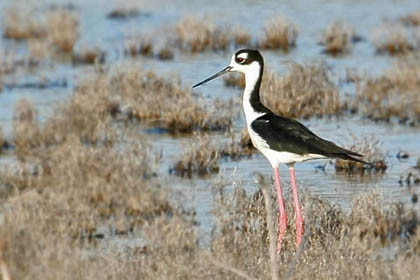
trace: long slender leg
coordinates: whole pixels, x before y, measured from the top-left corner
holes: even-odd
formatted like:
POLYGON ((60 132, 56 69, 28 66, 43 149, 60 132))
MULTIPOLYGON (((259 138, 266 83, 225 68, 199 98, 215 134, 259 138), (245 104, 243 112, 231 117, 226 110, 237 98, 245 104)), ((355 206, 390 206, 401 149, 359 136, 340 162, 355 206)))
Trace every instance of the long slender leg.
POLYGON ((295 205, 296 213, 296 246, 299 247, 302 241, 303 236, 304 222, 304 221, 300 204, 298 190, 296 179, 295 170, 293 165, 289 165, 290 176, 291 178, 292 191, 295 205))
POLYGON ((282 245, 283 238, 285 234, 287 225, 287 217, 283 195, 282 187, 280 177, 279 170, 278 166, 274 168, 275 179, 275 183, 277 192, 278 203, 279 207, 279 230, 277 244, 277 254, 280 254, 282 245))

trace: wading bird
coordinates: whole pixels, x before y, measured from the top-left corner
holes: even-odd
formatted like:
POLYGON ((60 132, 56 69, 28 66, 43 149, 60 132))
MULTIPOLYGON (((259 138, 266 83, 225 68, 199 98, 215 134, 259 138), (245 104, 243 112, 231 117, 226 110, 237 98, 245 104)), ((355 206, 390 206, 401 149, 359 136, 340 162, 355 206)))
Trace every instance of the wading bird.
POLYGON ((283 192, 279 171, 279 164, 283 163, 288 165, 290 173, 292 191, 296 212, 296 245, 299 247, 302 241, 303 235, 304 220, 299 200, 294 164, 305 161, 314 159, 337 158, 367 163, 354 157, 362 157, 362 155, 356 153, 340 147, 333 143, 317 136, 306 127, 296 120, 275 114, 268 109, 260 100, 260 89, 264 67, 264 61, 262 56, 258 50, 250 49, 243 49, 238 51, 232 56, 230 64, 225 68, 212 76, 193 86, 193 88, 197 87, 229 72, 240 72, 245 74, 245 80, 246 84, 243 95, 243 105, 246 121, 247 128, 253 145, 266 157, 273 167, 279 208, 279 229, 277 243, 277 252, 280 253, 283 238, 286 232, 287 222, 283 192))

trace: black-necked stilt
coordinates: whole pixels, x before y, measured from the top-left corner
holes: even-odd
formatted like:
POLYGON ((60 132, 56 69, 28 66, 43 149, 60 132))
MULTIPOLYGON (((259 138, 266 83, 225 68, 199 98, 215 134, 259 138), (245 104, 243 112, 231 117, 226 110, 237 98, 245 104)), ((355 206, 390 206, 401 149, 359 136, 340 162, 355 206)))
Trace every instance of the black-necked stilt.
POLYGON ((303 235, 303 216, 299 200, 294 165, 296 163, 314 159, 333 158, 338 158, 366 163, 354 157, 361 157, 362 155, 353 152, 340 147, 329 141, 323 139, 317 136, 306 127, 296 120, 276 115, 260 102, 260 88, 263 74, 264 62, 263 58, 258 50, 248 49, 243 49, 236 52, 232 57, 230 64, 225 68, 216 74, 193 86, 194 88, 229 72, 240 72, 245 74, 246 85, 243 96, 243 104, 248 132, 253 144, 269 161, 274 169, 275 182, 277 193, 279 209, 279 221, 278 254, 280 251, 283 238, 286 231, 287 219, 283 194, 278 165, 283 162, 289 166, 291 180, 292 192, 296 210, 296 231, 297 238, 296 243, 298 247, 301 243, 303 235))

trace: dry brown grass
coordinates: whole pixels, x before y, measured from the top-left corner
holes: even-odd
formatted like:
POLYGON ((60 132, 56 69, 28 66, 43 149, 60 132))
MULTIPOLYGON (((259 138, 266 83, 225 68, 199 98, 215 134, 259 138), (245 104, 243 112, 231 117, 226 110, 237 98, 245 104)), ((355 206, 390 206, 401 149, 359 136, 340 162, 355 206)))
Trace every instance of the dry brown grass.
POLYGON ((191 89, 183 86, 179 78, 175 77, 165 78, 158 76, 155 72, 138 69, 130 69, 126 70, 117 71, 111 78, 110 82, 115 96, 119 99, 120 108, 125 108, 129 115, 139 120, 147 121, 151 124, 166 128, 170 133, 191 132, 198 129, 203 130, 228 129, 232 123, 232 105, 230 102, 221 104, 217 101, 213 107, 208 108, 208 104, 203 100, 193 97, 191 89))
POLYGON ((420 122, 420 95, 418 94, 420 87, 418 80, 420 73, 420 64, 418 63, 419 55, 414 53, 413 55, 399 60, 381 76, 373 78, 369 77, 360 80, 356 82, 357 96, 353 108, 354 111, 361 111, 362 114, 373 120, 387 121, 388 122, 397 119, 400 123, 404 123, 417 126, 420 122))
POLYGON ((236 88, 244 89, 245 87, 245 76, 241 74, 237 73, 230 73, 232 74, 227 75, 223 78, 224 80, 224 85, 228 87, 238 87, 236 88))
POLYGON ((401 22, 402 22, 407 25, 415 26, 419 26, 420 24, 420 11, 417 11, 407 15, 400 18, 401 22))
POLYGON ((4 27, 3 36, 6 38, 18 40, 23 40, 37 38, 42 38, 46 37, 47 32, 44 24, 40 21, 30 12, 22 9, 14 8, 10 8, 6 10, 5 15, 4 27))
POLYGON ((170 170, 179 176, 191 178, 193 175, 204 176, 213 173, 219 173, 219 161, 223 158, 229 158, 235 160, 237 160, 243 157, 251 157, 254 152, 256 151, 249 137, 247 130, 245 129, 240 136, 231 131, 230 133, 231 139, 225 143, 221 143, 212 138, 208 135, 198 134, 193 145, 180 158, 170 170))
POLYGON ((327 115, 336 115, 344 110, 344 104, 340 102, 338 89, 330 80, 328 76, 328 67, 324 64, 319 64, 301 65, 294 63, 291 66, 291 72, 285 76, 281 76, 268 70, 264 74, 262 84, 262 98, 264 103, 275 112, 287 117, 300 118, 321 117, 327 115))
POLYGON ((11 170, 5 172, 3 166, 1 180, 10 190, 7 196, 7 201, 3 195, 1 199, 7 203, 7 207, 2 207, 1 211, 4 217, 0 231, 0 238, 6 242, 7 246, 2 252, 14 279, 69 279, 91 277, 99 274, 101 279, 106 275, 97 263, 103 263, 102 258, 93 258, 92 262, 86 259, 87 250, 101 238, 117 238, 117 235, 135 234, 137 229, 153 221, 156 217, 169 215, 173 211, 164 193, 157 183, 147 179, 148 167, 145 148, 138 140, 132 141, 125 151, 121 153, 110 147, 89 147, 74 138, 46 151, 38 157, 33 157, 30 162, 24 162, 19 167, 19 172, 11 170))
POLYGON ((67 53, 71 53, 77 40, 79 36, 79 20, 77 16, 71 12, 62 10, 63 11, 58 10, 50 13, 48 17, 48 34, 49 40, 53 47, 60 51, 67 53))
POLYGON ((238 26, 234 28, 232 32, 233 33, 234 41, 236 47, 245 46, 250 46, 252 38, 250 33, 244 28, 240 26, 238 26))
POLYGON ((325 46, 325 52, 332 55, 337 55, 347 53, 351 51, 353 43, 355 36, 354 29, 350 26, 340 21, 336 21, 329 25, 327 29, 324 31, 322 41, 321 39, 321 44, 325 46))
POLYGON ((239 136, 231 131, 230 135, 232 139, 222 146, 220 152, 222 157, 228 157, 232 159, 237 160, 243 157, 251 157, 256 150, 252 143, 247 130, 246 127, 239 136))
MULTIPOLYGON (((296 279, 346 279, 350 278, 367 279, 383 279, 384 275, 391 279, 403 271, 408 275, 419 269, 414 265, 400 266, 403 259, 410 258, 409 264, 419 259, 419 253, 409 254, 407 248, 412 252, 419 249, 417 244, 419 235, 414 232, 417 225, 417 213, 406 209, 399 205, 392 205, 388 210, 384 209, 383 202, 376 194, 359 198, 354 203, 353 210, 350 215, 346 215, 337 208, 315 197, 307 197, 304 201, 306 223, 305 242, 305 249, 297 253, 294 244, 294 223, 291 222, 285 240, 285 244, 278 265, 281 275, 287 278, 296 279), (383 247, 394 245, 398 246, 394 257, 381 252, 383 247), (411 241, 401 236, 413 236, 411 241), (383 268, 386 263, 388 270, 384 273, 383 268)), ((213 235, 211 249, 217 259, 226 261, 235 267, 248 273, 251 278, 270 279, 270 262, 268 256, 268 235, 266 223, 266 212, 263 205, 264 199, 260 192, 248 196, 243 189, 237 188, 232 197, 221 194, 217 202, 216 211, 217 219, 216 230, 213 235)), ((288 213, 293 213, 292 201, 288 198, 287 203, 288 213)), ((231 274, 232 279, 237 279, 231 274)))
POLYGON ((377 52, 382 53, 387 53, 393 55, 406 54, 416 49, 417 47, 410 36, 409 32, 404 26, 397 24, 392 24, 388 23, 376 29, 373 34, 373 42, 376 48, 377 52))
POLYGON ((385 158, 385 154, 381 151, 380 147, 380 141, 373 136, 369 137, 366 137, 362 139, 353 138, 354 143, 351 146, 347 147, 350 150, 363 155, 362 160, 372 164, 371 166, 358 162, 339 159, 335 159, 335 168, 338 173, 344 173, 350 175, 357 174, 364 175, 365 173, 369 174, 375 172, 379 174, 383 174, 386 170, 388 166, 387 166, 385 158))
POLYGON ((207 50, 226 50, 231 43, 231 37, 226 28, 216 26, 205 19, 199 19, 192 17, 187 17, 180 21, 176 26, 176 32, 177 36, 176 38, 177 44, 181 50, 194 53, 203 52, 207 50))
POLYGON ((126 40, 124 51, 125 54, 134 57, 138 55, 141 55, 150 57, 154 55, 154 46, 151 39, 147 36, 135 36, 126 40))
POLYGON ((161 60, 170 60, 174 58, 174 50, 168 45, 164 47, 158 52, 158 58, 161 60))
POLYGON ((79 52, 73 52, 72 56, 72 60, 74 64, 95 64, 104 63, 106 58, 106 53, 99 47, 89 48, 91 47, 83 47, 85 48, 81 48, 79 52))
POLYGON ((211 173, 215 173, 219 172, 219 160, 221 156, 219 149, 216 143, 207 135, 200 135, 196 135, 195 143, 191 146, 191 149, 188 149, 186 153, 182 155, 182 158, 177 161, 172 169, 173 172, 180 176, 185 177, 191 178, 193 174, 200 176, 204 176, 211 173))
POLYGON ((16 111, 14 117, 14 140, 16 147, 16 153, 19 159, 23 159, 30 156, 34 153, 66 141, 68 138, 77 136, 81 142, 93 144, 100 143, 112 143, 114 135, 114 133, 111 129, 111 115, 113 108, 113 104, 110 99, 106 74, 97 74, 80 82, 79 87, 69 101, 56 107, 51 117, 46 120, 45 124, 41 125, 38 119, 38 114, 36 108, 27 99, 20 100, 16 106, 16 111))
POLYGON ((39 122, 36 110, 28 100, 21 100, 17 106, 14 121, 14 140, 18 161, 0 166, 0 193, 2 220, 0 231, 0 241, 6 244, 1 250, 1 258, 10 270, 13 279, 82 279, 86 277, 103 278, 110 274, 112 269, 100 268, 105 263, 112 264, 112 259, 86 257, 100 239, 107 238, 111 239, 123 235, 135 235, 138 229, 152 222, 159 216, 177 215, 174 207, 169 203, 166 192, 152 176, 151 156, 148 151, 147 141, 129 128, 119 127, 117 132, 111 122, 106 75, 96 74, 93 79, 88 79, 80 83, 75 94, 68 102, 58 106, 50 118, 43 125, 39 122))
POLYGON ((274 20, 273 20, 266 24, 265 31, 265 37, 258 43, 262 48, 269 49, 281 49, 287 51, 292 48, 296 46, 296 42, 298 37, 298 30, 296 25, 283 18, 279 18, 274 20))
MULTIPOLYGON (((35 174, 32 170, 18 173, 2 171, 1 183, 7 182, 12 190, 7 197, 7 207, 1 207, 4 214, 3 225, 0 230, 0 237, 6 245, 2 249, 2 256, 9 269, 13 279, 75 279, 107 278, 122 279, 243 279, 270 279, 272 268, 270 264, 266 209, 264 197, 274 202, 276 193, 272 188, 269 195, 262 196, 261 190, 249 195, 239 186, 233 188, 233 193, 228 192, 229 186, 214 186, 215 201, 213 211, 216 218, 208 249, 202 247, 195 221, 187 212, 176 211, 167 203, 165 194, 153 182, 139 175, 139 170, 147 169, 144 147, 135 146, 140 141, 130 141, 128 149, 117 153, 113 147, 89 147, 74 138, 55 147, 32 162, 41 166, 35 174), (118 223, 122 230, 130 233, 126 238, 141 236, 142 242, 135 243, 131 248, 112 247, 112 240, 117 237, 100 230, 103 224, 114 228, 118 223), (79 240, 97 240, 92 244, 103 244, 111 249, 97 253, 95 247, 79 240), (103 241, 97 238, 104 235, 103 241)), ((355 200, 350 214, 345 214, 338 208, 318 198, 307 195, 303 201, 306 224, 304 244, 305 249, 297 252, 295 248, 294 223, 290 223, 282 253, 275 264, 281 276, 292 279, 385 279, 414 279, 419 272, 418 263, 420 259, 420 233, 416 231, 419 214, 398 204, 385 207, 380 196, 374 194, 361 197, 355 200)), ((287 199, 287 209, 292 221, 293 213, 292 199, 287 199)))

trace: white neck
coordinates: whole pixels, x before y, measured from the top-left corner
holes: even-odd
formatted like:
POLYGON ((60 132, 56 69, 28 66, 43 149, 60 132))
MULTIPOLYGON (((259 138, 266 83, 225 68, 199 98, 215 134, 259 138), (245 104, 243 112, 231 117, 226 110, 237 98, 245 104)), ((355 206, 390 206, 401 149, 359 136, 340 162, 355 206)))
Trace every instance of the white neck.
POLYGON ((257 62, 253 62, 247 67, 249 67, 245 73, 246 86, 245 87, 243 95, 243 105, 247 126, 249 127, 254 120, 264 114, 265 113, 257 112, 252 108, 250 101, 251 97, 251 93, 252 93, 255 87, 259 77, 260 66, 257 62))

